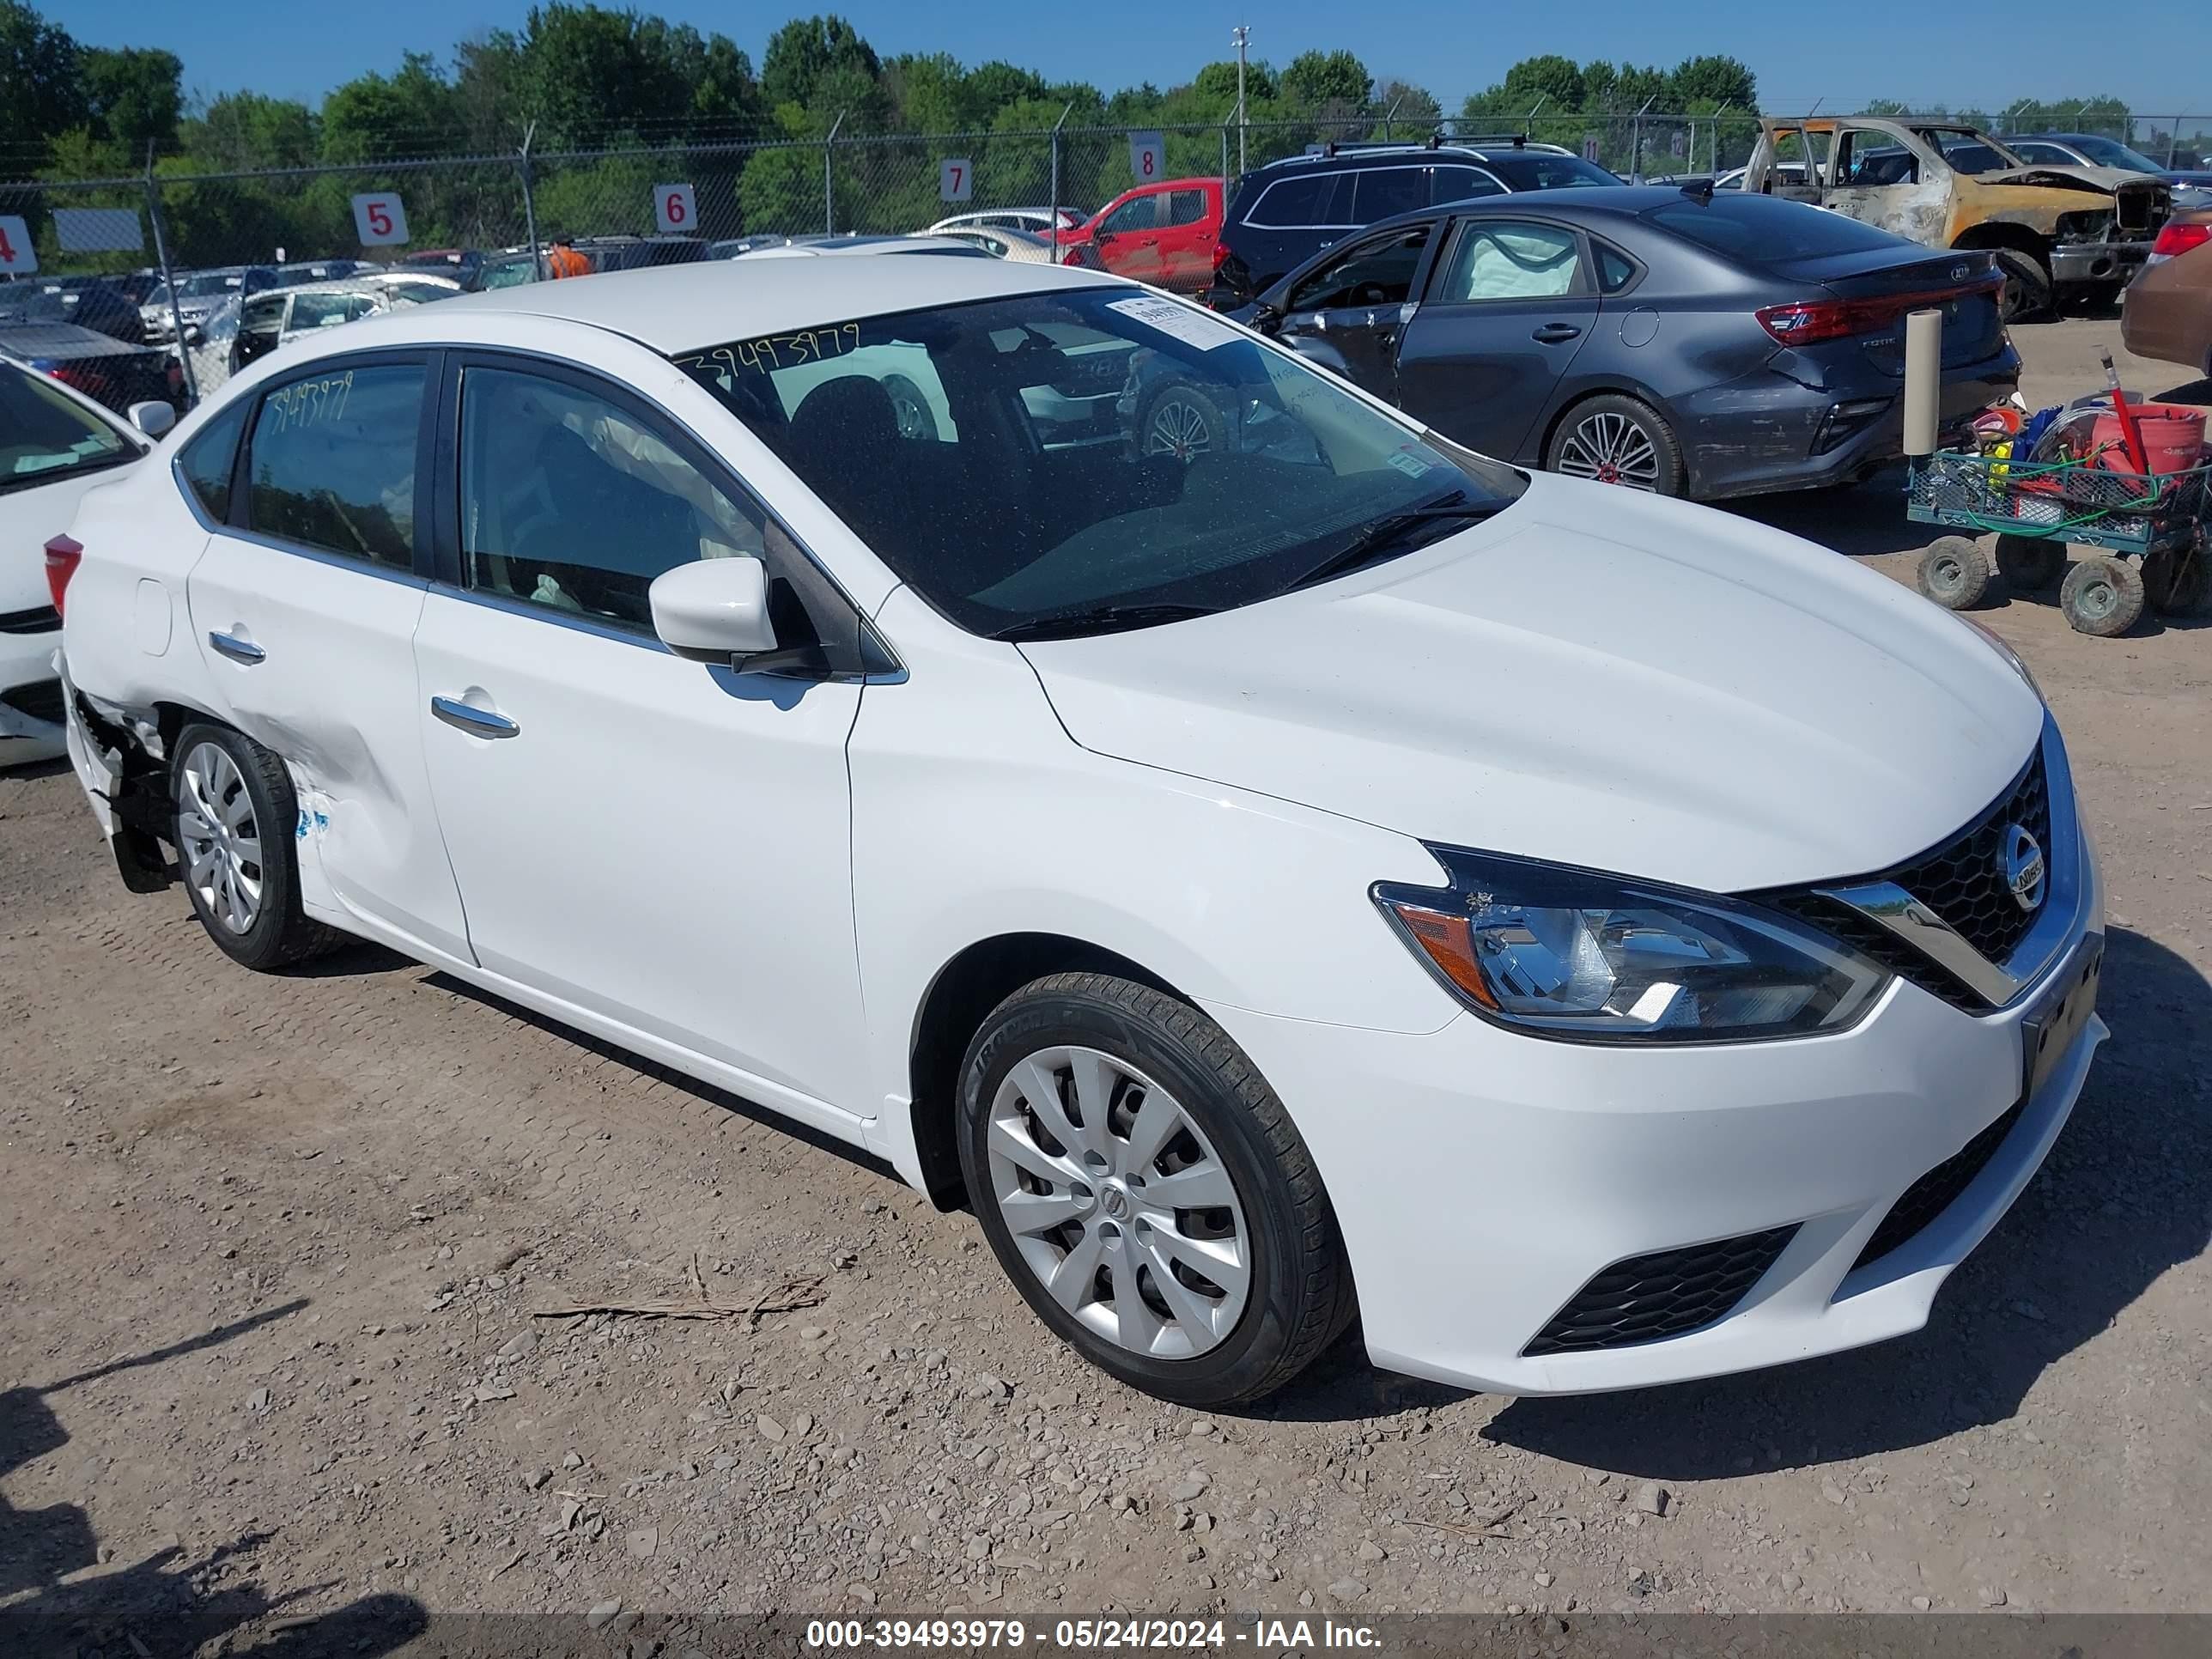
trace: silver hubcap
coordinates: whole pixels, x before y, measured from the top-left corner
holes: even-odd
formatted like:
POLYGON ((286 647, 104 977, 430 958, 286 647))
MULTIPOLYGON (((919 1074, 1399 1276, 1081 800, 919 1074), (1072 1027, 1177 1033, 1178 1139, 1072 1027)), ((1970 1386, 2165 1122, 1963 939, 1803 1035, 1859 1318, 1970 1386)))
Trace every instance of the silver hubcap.
POLYGON ((1095 1333, 1123 1348, 1155 1358, 1185 1358, 1204 1353, 1228 1337, 1243 1313, 1250 1288, 1250 1235, 1230 1175, 1203 1133, 1174 1098, 1137 1071, 1099 1050, 1074 1047, 1040 1049, 1014 1066, 991 1106, 988 1145, 993 1197, 1023 1259, 1053 1299, 1095 1333))
POLYGON ((185 755, 178 781, 178 823, 187 883, 201 901, 204 912, 234 934, 247 933, 261 912, 264 889, 264 868, 258 824, 242 775, 229 755, 214 743, 200 743, 185 755))
POLYGON ((1147 455, 1170 454, 1184 462, 1211 447, 1206 417, 1197 407, 1184 398, 1170 398, 1159 405, 1155 411, 1147 431, 1145 451, 1147 455))
POLYGON ((1662 469, 1657 447, 1640 425, 1625 415, 1609 411, 1589 416, 1576 423, 1562 449, 1557 471, 1564 474, 1647 490, 1656 490, 1662 469))

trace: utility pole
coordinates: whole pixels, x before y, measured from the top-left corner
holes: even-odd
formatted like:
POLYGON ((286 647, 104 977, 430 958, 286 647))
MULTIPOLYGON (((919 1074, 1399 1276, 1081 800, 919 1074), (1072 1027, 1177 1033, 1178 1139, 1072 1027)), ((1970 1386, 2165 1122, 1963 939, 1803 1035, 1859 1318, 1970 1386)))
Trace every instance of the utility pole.
POLYGON ((1237 116, 1238 133, 1238 169, 1240 175, 1246 171, 1246 65, 1249 32, 1249 26, 1239 25, 1232 30, 1232 43, 1237 53, 1237 116))

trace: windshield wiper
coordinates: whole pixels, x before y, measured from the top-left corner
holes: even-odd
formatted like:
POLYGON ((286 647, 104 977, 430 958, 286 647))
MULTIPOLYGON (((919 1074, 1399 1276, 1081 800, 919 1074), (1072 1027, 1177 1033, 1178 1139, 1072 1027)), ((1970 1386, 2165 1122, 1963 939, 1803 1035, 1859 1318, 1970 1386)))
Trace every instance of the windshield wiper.
POLYGON ((1140 604, 1111 604, 1041 617, 1007 625, 988 635, 990 639, 1011 641, 1059 639, 1155 625, 1216 613, 1222 607, 1164 602, 1140 604))
POLYGON ((1478 521, 1493 515, 1509 503, 1498 500, 1468 501, 1462 494, 1385 515, 1366 525, 1350 542, 1310 568, 1279 592, 1288 592, 1344 574, 1398 549, 1410 532, 1428 522, 1443 520, 1478 521))

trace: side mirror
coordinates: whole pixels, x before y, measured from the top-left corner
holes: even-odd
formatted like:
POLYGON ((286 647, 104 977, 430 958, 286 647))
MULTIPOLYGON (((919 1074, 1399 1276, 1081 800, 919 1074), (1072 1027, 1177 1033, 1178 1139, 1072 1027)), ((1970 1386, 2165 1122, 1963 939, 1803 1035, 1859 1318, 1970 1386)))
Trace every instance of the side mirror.
POLYGON ((166 401, 149 400, 134 403, 127 409, 127 416, 133 427, 149 438, 158 439, 172 429, 175 423, 176 416, 173 407, 166 401))
POLYGON ((776 635, 769 614, 767 574, 763 562, 747 556, 698 560, 675 567, 655 579, 649 588, 649 604, 656 635, 677 655, 695 661, 743 667, 745 659, 758 658, 777 651, 776 635))

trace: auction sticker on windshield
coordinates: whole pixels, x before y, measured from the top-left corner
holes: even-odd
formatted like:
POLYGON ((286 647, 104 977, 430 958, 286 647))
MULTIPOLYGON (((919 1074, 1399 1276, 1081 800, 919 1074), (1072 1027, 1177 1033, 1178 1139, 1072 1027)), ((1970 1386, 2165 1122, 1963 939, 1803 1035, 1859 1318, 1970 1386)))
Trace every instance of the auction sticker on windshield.
POLYGON ((1243 337, 1233 328, 1206 313, 1165 299, 1139 297, 1111 301, 1107 308, 1202 349, 1211 349, 1237 342, 1243 337))

